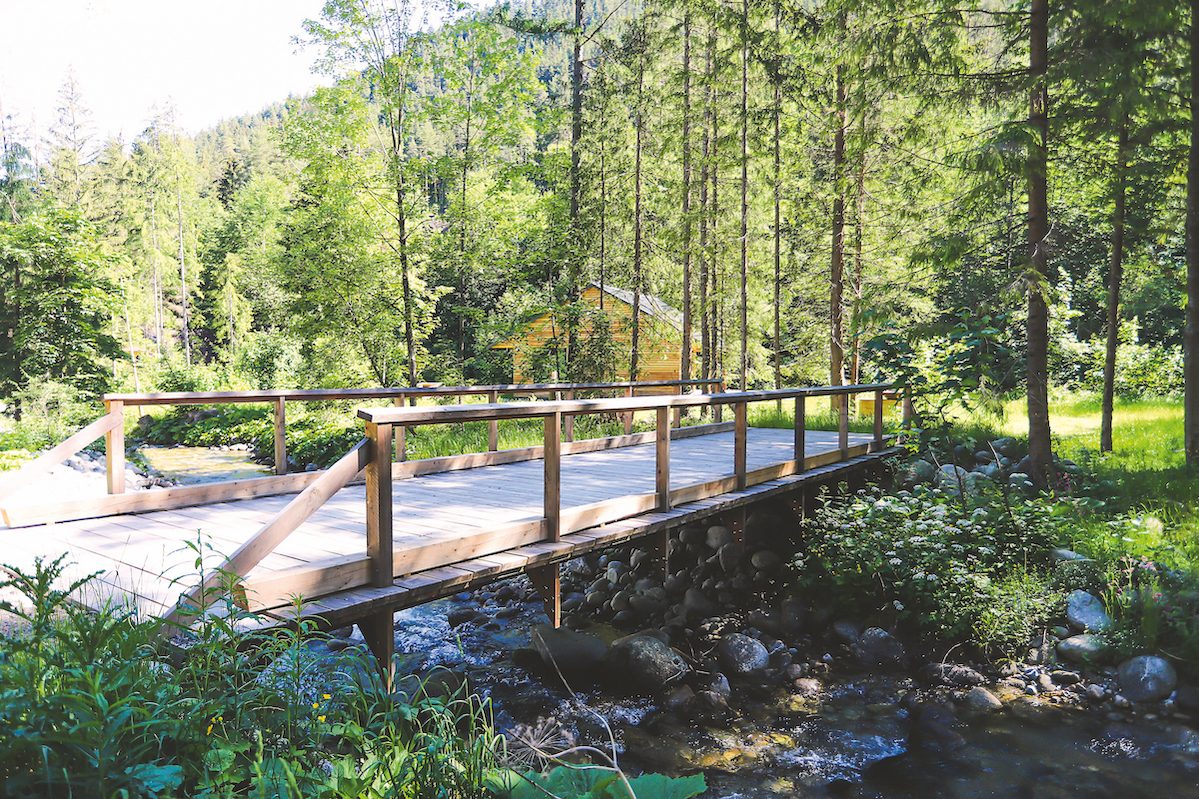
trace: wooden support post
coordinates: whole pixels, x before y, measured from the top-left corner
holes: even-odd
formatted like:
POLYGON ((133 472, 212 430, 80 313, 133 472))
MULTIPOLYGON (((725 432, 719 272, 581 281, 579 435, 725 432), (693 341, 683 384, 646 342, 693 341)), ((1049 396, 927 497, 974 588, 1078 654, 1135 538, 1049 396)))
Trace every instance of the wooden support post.
POLYGON ((839 414, 839 423, 838 440, 841 460, 848 460, 849 456, 848 434, 849 412, 849 395, 846 393, 839 395, 840 400, 838 408, 839 414))
POLYGON ((541 598, 547 616, 553 628, 558 628, 561 623, 561 590, 560 571, 558 563, 554 563, 531 568, 526 571, 533 586, 541 598))
POLYGON ((903 395, 902 404, 902 427, 906 434, 910 434, 911 429, 914 421, 914 410, 911 389, 909 386, 904 386, 902 390, 903 395))
MULTIPOLYGON (((406 462, 406 438, 407 428, 403 426, 394 428, 395 450, 396 460, 402 462, 406 462)), ((399 394, 394 399, 394 405, 397 407, 403 407, 405 400, 405 394, 399 394)))
POLYGON ((286 422, 285 399, 281 397, 274 400, 274 470, 276 475, 284 475, 288 472, 286 441, 286 422))
MULTIPOLYGON (((563 421, 564 427, 564 437, 567 442, 574 442, 574 432, 575 416, 571 414, 565 416, 563 421)), ((565 396, 566 400, 571 401, 575 400, 575 392, 572 390, 568 390, 565 396)))
POLYGON ((126 486, 125 479, 124 405, 124 403, 119 400, 105 401, 106 414, 116 414, 119 418, 117 424, 105 433, 107 490, 109 494, 123 494, 126 486))
POLYGON ((795 398, 794 427, 794 458, 796 462, 796 471, 801 472, 805 470, 806 430, 806 396, 800 395, 795 398))
MULTIPOLYGON (((631 411, 624 413, 624 431, 626 435, 632 434, 633 429, 634 413, 631 411)), ((626 397, 630 398, 634 397, 634 387, 631 385, 626 388, 626 397)))
MULTIPOLYGON (((366 539, 370 584, 377 587, 388 587, 392 585, 394 577, 392 516, 393 512, 392 459, 393 425, 367 422, 366 434, 371 443, 371 453, 365 469, 366 491, 366 539)), ((373 614, 359 625, 370 648, 375 655, 386 684, 390 687, 393 675, 394 635, 391 609, 386 609, 373 614)))
POLYGON ((880 389, 875 392, 874 399, 873 431, 874 435, 874 444, 876 449, 881 449, 883 444, 883 420, 884 392, 880 389))
MULTIPOLYGON (((714 421, 717 423, 721 423, 723 416, 723 405, 717 404, 714 409, 714 421)), ((715 393, 725 393, 725 384, 722 378, 716 385, 715 393)))
POLYGON ((671 427, 676 428, 681 428, 682 409, 676 406, 672 411, 671 427))
POLYGON ((658 510, 669 510, 671 506, 670 493, 670 429, 668 415, 669 408, 661 407, 656 410, 656 480, 657 506, 658 510))
POLYGON ((543 458, 544 464, 543 491, 544 489, 543 512, 546 522, 546 536, 548 541, 558 541, 560 537, 560 514, 561 494, 560 471, 561 435, 562 418, 560 413, 556 412, 546 415, 544 422, 543 458))
POLYGON ((743 401, 734 404, 734 466, 737 488, 742 489, 746 488, 747 454, 747 437, 748 433, 747 414, 747 403, 743 401))
MULTIPOLYGON (((498 421, 494 419, 488 420, 488 451, 493 452, 498 451, 498 421)), ((493 390, 488 393, 488 403, 493 404, 498 404, 499 400, 499 396, 498 392, 493 390)))
POLYGON ((669 562, 669 542, 670 534, 668 529, 663 529, 650 535, 646 540, 651 560, 659 569, 658 577, 664 580, 670 575, 669 562))

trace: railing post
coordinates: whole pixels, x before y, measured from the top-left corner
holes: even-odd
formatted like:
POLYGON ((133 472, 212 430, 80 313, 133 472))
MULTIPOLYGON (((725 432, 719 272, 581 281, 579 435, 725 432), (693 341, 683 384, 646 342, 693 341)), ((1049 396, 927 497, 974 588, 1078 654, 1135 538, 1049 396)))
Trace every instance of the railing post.
POLYGON ((848 434, 849 412, 849 393, 843 393, 839 395, 840 399, 839 406, 839 423, 838 440, 841 460, 848 460, 849 456, 848 434))
POLYGON ((744 489, 747 485, 747 435, 748 431, 747 416, 747 402, 742 401, 734 404, 734 466, 737 488, 744 489))
MULTIPOLYGON (((574 433, 575 415, 569 414, 564 417, 564 426, 565 430, 564 435, 566 442, 574 442, 574 433)), ((565 392, 565 399, 572 401, 575 399, 575 391, 572 389, 565 392)))
POLYGON ((656 477, 657 509, 661 511, 669 510, 671 506, 670 489, 670 430, 668 414, 669 410, 666 406, 657 409, 656 416, 656 477))
POLYGON ((544 490, 543 511, 546 522, 547 541, 558 541, 560 537, 560 515, 561 495, 560 472, 561 435, 562 417, 560 411, 545 415, 544 424, 543 457, 544 465, 543 490, 544 490))
MULTIPOLYGON (((714 409, 714 421, 717 423, 721 423, 723 416, 723 405, 717 404, 714 409)), ((725 384, 723 379, 717 381, 715 393, 725 393, 725 384)))
POLYGON ((876 449, 881 449, 883 444, 883 421, 884 393, 882 389, 875 391, 874 402, 874 415, 873 424, 874 442, 876 449))
POLYGON ((117 414, 118 422, 105 435, 107 490, 109 494, 122 494, 125 490, 124 403, 120 400, 105 400, 105 409, 107 414, 117 414))
MULTIPOLYGON (((394 445, 396 460, 399 462, 406 462, 406 438, 407 428, 403 426, 393 427, 395 443, 394 445)), ((394 398, 394 405, 397 407, 403 407, 405 400, 405 394, 401 393, 394 398)))
MULTIPOLYGON (((498 450, 498 422, 495 418, 488 421, 488 452, 494 452, 498 450)), ((499 395, 497 391, 493 390, 488 392, 488 404, 498 404, 499 400, 499 395)))
POLYGON ((795 397, 794 430, 794 458, 796 462, 796 472, 801 472, 805 470, 806 428, 806 396, 801 394, 795 397))
POLYGON ((288 472, 285 429, 286 422, 285 397, 277 397, 274 402, 274 470, 276 475, 284 475, 288 472))
MULTIPOLYGON (((393 585, 394 576, 392 516, 393 512, 392 457, 393 425, 367 422, 365 426, 371 449, 365 469, 366 519, 366 541, 371 586, 386 587, 393 585)), ((373 613, 360 621, 359 625, 368 644, 377 661, 386 686, 390 688, 392 682, 395 645, 392 626, 393 612, 388 608, 373 613)))
MULTIPOLYGON (((631 434, 633 430, 634 411, 629 411, 624 414, 624 429, 625 435, 631 434)), ((631 384, 626 387, 626 397, 631 398, 635 397, 634 386, 631 384)))

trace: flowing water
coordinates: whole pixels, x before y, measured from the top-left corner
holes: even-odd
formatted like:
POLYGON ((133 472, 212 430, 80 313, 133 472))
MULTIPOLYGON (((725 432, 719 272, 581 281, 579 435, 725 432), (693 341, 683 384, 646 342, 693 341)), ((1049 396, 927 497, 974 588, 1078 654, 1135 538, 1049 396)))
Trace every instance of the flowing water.
MULTIPOLYGON (((957 725, 967 744, 946 757, 907 750, 907 716, 895 701, 903 691, 902 679, 862 677, 828 682, 824 694, 808 699, 767 688, 753 692, 735 685, 730 717, 700 722, 681 718, 647 698, 630 698, 593 686, 575 685, 576 700, 547 674, 538 677, 521 666, 533 626, 545 620, 535 603, 512 606, 451 629, 446 612, 476 604, 462 595, 405 611, 397 616, 396 637, 403 672, 426 673, 441 666, 467 677, 472 687, 491 698, 500 730, 552 717, 575 741, 604 745, 609 736, 598 717, 608 721, 622 766, 631 772, 706 773, 710 797, 872 797, 876 799, 978 799, 988 797, 1019 799, 1105 799, 1199 797, 1199 732, 1149 715, 1130 721, 1091 712, 1048 711, 1031 715, 1003 712, 957 725)), ((608 639, 620 633, 600 626, 590 631, 608 639)))
POLYGON ((273 473, 271 468, 254 461, 250 452, 243 450, 224 450, 217 448, 186 446, 146 446, 139 447, 139 452, 153 469, 167 479, 179 484, 186 484, 257 477, 273 473))

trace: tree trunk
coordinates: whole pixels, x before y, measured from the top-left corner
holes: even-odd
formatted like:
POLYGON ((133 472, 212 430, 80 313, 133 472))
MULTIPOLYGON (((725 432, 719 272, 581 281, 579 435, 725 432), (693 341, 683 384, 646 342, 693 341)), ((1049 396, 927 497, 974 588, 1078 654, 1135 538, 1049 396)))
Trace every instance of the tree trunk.
POLYGON ((704 108, 700 186, 699 235, 700 280, 698 300, 701 328, 701 377, 710 379, 713 375, 710 366, 711 335, 708 310, 709 296, 708 238, 709 220, 709 188, 710 152, 712 112, 709 94, 712 66, 712 54, 710 49, 706 52, 704 72, 705 79, 704 108))
MULTIPOLYGON (((835 122, 833 155, 834 193, 832 212, 832 249, 830 265, 830 300, 829 307, 830 329, 830 384, 836 386, 844 384, 843 306, 844 280, 844 208, 846 105, 846 90, 843 66, 837 65, 835 73, 835 122)), ((833 395, 829 400, 834 409, 839 406, 840 398, 833 395)))
POLYGON ((1048 407, 1048 309, 1045 296, 1048 278, 1047 239, 1049 230, 1047 193, 1048 95, 1046 80, 1048 60, 1048 0, 1032 0, 1030 11, 1030 72, 1033 82, 1030 98, 1029 126, 1033 133, 1028 160, 1028 242, 1031 274, 1029 275, 1026 368, 1027 409, 1029 427, 1029 454, 1033 479, 1043 487, 1049 484, 1052 467, 1052 448, 1048 407))
POLYGON ((177 173, 176 178, 177 186, 178 255, 181 284, 182 336, 185 353, 185 361, 190 367, 191 363, 191 353, 189 307, 188 286, 185 257, 184 228, 181 181, 177 173))
POLYGON ((691 15, 689 7, 684 13, 683 26, 683 65, 682 132, 682 207, 683 220, 682 243, 683 254, 682 275, 682 339, 680 363, 680 380, 691 380, 692 301, 691 271, 692 259, 691 243, 692 227, 691 204, 691 154, 690 145, 691 81, 690 66, 691 44, 691 15))
POLYGON ((460 180, 460 198, 458 286, 460 308, 458 314, 458 351, 460 365, 464 366, 466 346, 465 310, 468 304, 467 291, 467 265, 466 261, 467 239, 467 207, 469 164, 471 151, 473 100, 473 66, 469 74, 465 106, 463 153, 460 180))
POLYGON ((642 206, 642 158, 644 127, 644 105, 645 41, 640 43, 641 51, 638 59, 637 90, 635 121, 634 210, 633 298, 631 328, 631 353, 629 375, 629 381, 638 380, 639 359, 640 311, 642 288, 643 211, 642 206))
POLYGON ((748 38, 749 8, 748 0, 742 0, 741 39, 741 85, 740 108, 740 156, 741 164, 740 187, 740 355, 739 369, 741 390, 746 390, 748 385, 748 123, 748 89, 749 43, 748 38))
POLYGON ((1185 227, 1187 271, 1186 283, 1187 297, 1184 337, 1184 406, 1185 412, 1184 447, 1187 466, 1199 466, 1199 0, 1190 0, 1190 137, 1187 174, 1187 194, 1185 227))
POLYGON ((1105 353, 1100 452, 1110 452, 1113 448, 1112 437, 1116 359, 1119 341, 1120 319, 1120 294, 1122 277, 1126 206, 1126 185, 1129 138, 1129 115, 1125 111, 1121 118, 1116 154, 1113 223, 1111 245, 1112 246, 1108 289, 1106 347, 1105 353))
MULTIPOLYGON (((776 389, 782 388, 781 363, 781 284, 782 280, 781 271, 781 77, 776 69, 773 79, 773 212, 773 361, 774 385, 776 389)), ((776 0, 774 7, 775 14, 774 25, 776 38, 781 36, 781 4, 776 0)), ((777 403, 778 411, 782 409, 781 398, 777 403)))
POLYGON ((719 179, 719 116, 718 66, 715 60, 717 36, 714 26, 709 41, 709 56, 713 62, 713 71, 711 93, 711 189, 710 193, 711 207, 711 253, 709 271, 711 293, 709 310, 711 343, 710 360, 712 378, 723 377, 722 340, 719 311, 721 301, 719 260, 721 249, 719 234, 720 230, 719 179))
POLYGON ((861 151, 857 166, 856 185, 856 203, 854 225, 854 262, 852 280, 851 319, 851 332, 852 340, 851 351, 850 382, 857 385, 860 381, 860 368, 862 325, 863 263, 863 245, 866 197, 864 188, 866 171, 865 124, 863 117, 860 147, 861 151))
MULTIPOLYGON (((388 118, 394 121, 391 132, 394 169, 397 232, 398 238, 397 245, 401 275, 401 288, 404 310, 404 329, 407 364, 408 385, 415 386, 417 381, 416 368, 416 352, 414 330, 409 256, 407 245, 406 212, 406 189, 403 172, 404 150, 404 105, 402 96, 398 100, 396 115, 388 118)), ((399 91, 404 91, 402 82, 399 91)))

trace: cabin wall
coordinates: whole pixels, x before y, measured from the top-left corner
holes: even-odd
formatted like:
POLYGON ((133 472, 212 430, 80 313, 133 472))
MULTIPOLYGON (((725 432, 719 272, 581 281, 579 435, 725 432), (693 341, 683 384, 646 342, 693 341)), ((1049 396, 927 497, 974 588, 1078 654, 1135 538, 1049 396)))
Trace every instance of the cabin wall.
MULTIPOLYGON (((681 364, 681 332, 670 323, 642 312, 639 333, 639 349, 638 380, 676 380, 680 378, 681 364)), ((557 327, 554 315, 546 314, 533 321, 513 348, 513 383, 530 382, 537 378, 532 372, 533 354, 555 339, 564 336, 564 331, 557 327)), ((632 342, 632 306, 616 297, 604 295, 604 309, 612 328, 612 337, 616 348, 615 371, 611 378, 620 381, 629 380, 629 364, 632 342)), ((584 292, 581 299, 598 309, 601 290, 591 285, 584 292)))

